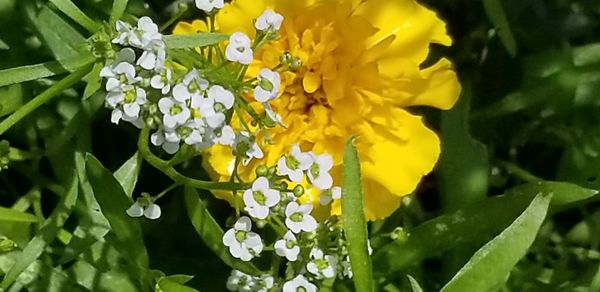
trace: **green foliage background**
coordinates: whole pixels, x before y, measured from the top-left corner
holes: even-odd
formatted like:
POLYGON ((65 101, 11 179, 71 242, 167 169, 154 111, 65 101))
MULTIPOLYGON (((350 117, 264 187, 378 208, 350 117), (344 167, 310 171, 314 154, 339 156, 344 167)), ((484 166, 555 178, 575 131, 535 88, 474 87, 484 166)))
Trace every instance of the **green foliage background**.
MULTIPOLYGON (((377 286, 382 291, 498 291, 600 291, 600 210, 595 194, 600 185, 600 2, 593 0, 481 0, 429 0, 424 3, 446 20, 455 44, 451 48, 434 47, 430 62, 447 55, 454 61, 464 92, 455 108, 447 112, 419 109, 441 136, 443 153, 435 172, 426 178, 415 195, 388 220, 369 223, 369 236, 374 249, 372 279, 355 279, 357 287, 377 286)), ((112 125, 92 81, 71 85, 2 135, 11 145, 0 144, 0 157, 9 157, 9 168, 0 171, 0 286, 8 291, 30 290, 37 291, 143 291, 161 287, 164 291, 223 290, 233 263, 218 252, 219 228, 224 228, 230 208, 203 191, 185 188, 161 200, 163 215, 158 221, 134 220, 123 214, 133 196, 143 192, 157 193, 171 184, 169 178, 137 157, 137 129, 112 125), (213 223, 208 232, 202 228, 213 223)), ((45 0, 0 0, 0 69, 59 60, 49 71, 70 69, 68 60, 86 51, 83 43, 90 33, 45 0)), ((38 80, 0 87, 0 117, 6 117, 60 79, 49 74, 38 80)), ((127 7, 127 15, 148 15, 162 24, 176 14, 177 2, 154 0, 144 2, 131 0, 127 7)), ((92 19, 109 19, 113 0, 81 0, 73 2, 92 19)), ((206 178, 196 160, 178 169, 190 177, 206 178)), ((354 291, 353 282, 336 282, 333 290, 354 291)), ((1 82, 25 77, 0 73, 1 82)), ((193 19, 192 11, 182 17, 193 19)), ((362 240, 358 229, 356 241, 362 240)))

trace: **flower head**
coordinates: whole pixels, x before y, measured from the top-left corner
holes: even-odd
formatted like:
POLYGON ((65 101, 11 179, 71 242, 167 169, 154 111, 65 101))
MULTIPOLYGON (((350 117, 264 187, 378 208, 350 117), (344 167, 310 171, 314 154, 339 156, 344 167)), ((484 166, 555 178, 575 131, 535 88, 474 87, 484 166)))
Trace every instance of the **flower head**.
POLYGON ((310 214, 313 208, 313 204, 304 204, 300 205, 293 201, 286 206, 285 211, 286 218, 285 223, 288 228, 293 232, 297 234, 303 231, 307 232, 311 232, 315 230, 317 226, 317 222, 310 214))
POLYGON ((280 158, 277 163, 277 168, 280 174, 288 176, 291 181, 296 182, 301 182, 304 176, 304 171, 310 167, 313 162, 312 156, 308 153, 302 152, 297 144, 293 144, 291 152, 289 155, 280 158))
MULTIPOLYGON (((434 13, 413 0, 304 1, 234 0, 217 13, 216 20, 220 31, 227 33, 241 32, 251 37, 258 35, 252 23, 267 8, 284 16, 278 39, 258 49, 246 75, 253 79, 261 68, 274 68, 280 64, 279 56, 287 56, 295 60, 294 71, 282 73, 279 97, 271 102, 272 109, 279 114, 287 129, 276 127, 269 131, 272 144, 263 146, 267 165, 276 162, 290 146, 297 143, 306 151, 331 154, 333 159, 332 174, 333 182, 339 185, 344 144, 351 135, 359 135, 356 144, 360 155, 365 193, 365 211, 369 220, 386 217, 399 207, 402 196, 412 193, 423 176, 432 171, 440 152, 440 143, 436 134, 427 127, 420 116, 410 113, 413 106, 431 106, 442 109, 451 109, 461 91, 450 61, 444 58, 432 63, 424 63, 428 56, 430 44, 450 45, 452 41, 446 32, 445 25, 434 13)), ((226 181, 230 174, 226 167, 235 157, 214 147, 204 159, 226 181)), ((318 197, 307 192, 306 201, 316 202, 318 197)), ((242 177, 251 178, 254 171, 251 167, 242 177)), ((332 207, 332 213, 340 214, 340 208, 332 207)))
POLYGON ((317 290, 317 286, 310 282, 302 275, 297 275, 296 277, 291 280, 284 283, 282 291, 285 292, 294 292, 301 291, 312 292, 316 292, 317 290))
POLYGON ((229 249, 231 255, 244 261, 249 261, 263 251, 263 244, 261 238, 257 233, 251 232, 252 223, 249 217, 243 216, 236 221, 233 227, 226 232, 223 237, 223 242, 229 249))
POLYGON ((255 24, 255 28, 260 31, 264 31, 271 30, 278 31, 280 28, 283 21, 283 16, 277 13, 270 9, 266 9, 256 20, 255 24))
POLYGON ((216 8, 218 9, 223 8, 224 4, 224 0, 195 0, 196 7, 208 13, 212 11, 212 10, 216 8))
POLYGON ((253 217, 259 219, 265 219, 269 214, 269 208, 275 206, 280 200, 280 196, 279 191, 270 188, 268 179, 265 177, 259 177, 254 182, 251 189, 246 190, 243 194, 243 198, 245 205, 245 210, 253 217))
POLYGON ((226 48, 225 53, 226 58, 230 61, 237 62, 245 65, 249 65, 252 61, 253 57, 253 52, 251 48, 251 42, 249 38, 246 34, 240 32, 236 32, 231 35, 229 39, 229 43, 226 48))
POLYGON ((313 248, 310 253, 311 260, 308 262, 306 267, 309 272, 313 274, 318 278, 334 278, 336 274, 337 268, 337 257, 330 255, 325 255, 322 250, 317 248, 313 248))
POLYGON ((300 252, 300 248, 298 244, 297 240, 294 234, 289 230, 283 237, 283 238, 275 242, 274 246, 276 254, 282 257, 284 257, 289 261, 296 261, 300 252))
POLYGON ((254 97, 257 101, 262 102, 266 102, 273 99, 277 97, 279 90, 281 80, 279 74, 267 68, 264 68, 259 71, 258 77, 258 84, 254 90, 254 97))

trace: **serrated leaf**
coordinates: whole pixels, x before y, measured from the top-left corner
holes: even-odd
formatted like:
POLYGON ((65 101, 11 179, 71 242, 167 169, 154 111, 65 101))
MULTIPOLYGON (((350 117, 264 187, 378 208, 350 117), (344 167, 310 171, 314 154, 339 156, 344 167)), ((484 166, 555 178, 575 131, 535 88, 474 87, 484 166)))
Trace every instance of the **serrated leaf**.
POLYGON ((75 71, 93 62, 94 58, 88 54, 81 55, 78 55, 74 57, 60 61, 53 61, 40 64, 23 66, 2 70, 0 70, 0 87, 4 86, 53 76, 75 71))
POLYGON ((5 290, 14 283, 18 276, 38 258, 42 254, 44 250, 54 239, 71 213, 71 210, 75 204, 78 194, 78 181, 75 173, 73 172, 69 187, 56 208, 45 222, 36 236, 31 239, 14 265, 9 270, 0 284, 0 288, 5 290))
POLYGON ((494 26, 497 30, 501 41, 507 51, 512 57, 516 56, 517 50, 517 44, 512 32, 503 7, 502 4, 499 0, 483 0, 484 9, 490 20, 494 26))
POLYGON ((357 151, 353 143, 355 138, 351 137, 346 143, 343 162, 342 187, 342 221, 348 249, 353 276, 352 278, 357 291, 373 291, 374 287, 373 283, 371 259, 368 253, 368 235, 364 210, 364 200, 360 167, 357 151))
POLYGON ((115 178, 119 181, 124 190, 126 195, 131 198, 137 181, 142 163, 142 158, 137 151, 133 156, 128 159, 114 174, 115 178))
POLYGON ((217 44, 222 41, 226 40, 229 36, 227 34, 217 33, 199 33, 201 34, 189 35, 165 35, 164 40, 166 44, 169 49, 181 49, 203 47, 217 44))
POLYGON ((238 260, 232 257, 227 248, 222 243, 224 232, 206 208, 204 204, 199 198, 195 189, 185 185, 184 195, 187 212, 190 220, 196 231, 205 244, 226 264, 233 268, 248 274, 259 275, 260 271, 254 266, 251 263, 238 260))
POLYGON ((0 221, 7 222, 22 222, 33 223, 38 221, 38 219, 35 215, 28 213, 23 212, 8 208, 2 207, 0 205, 0 221))
POLYGON ((539 229, 546 216, 552 196, 552 192, 548 194, 538 194, 524 212, 506 229, 476 252, 470 260, 463 267, 440 291, 445 292, 482 291, 488 291, 504 282, 512 269, 525 254, 535 239, 539 229))
POLYGON ((132 272, 140 282, 143 287, 149 286, 148 271, 149 261, 138 219, 129 217, 125 211, 134 203, 124 192, 120 184, 108 170, 92 155, 88 153, 86 156, 86 166, 87 174, 102 212, 110 224, 111 232, 114 236, 106 236, 107 240, 113 241, 115 246, 122 252, 129 263, 132 272))
POLYGON ((395 273, 423 260, 423 259, 464 244, 482 243, 481 241, 493 237, 504 229, 519 216, 537 194, 553 194, 551 204, 552 210, 563 208, 573 203, 588 199, 597 194, 597 191, 583 188, 571 183, 557 182, 536 182, 522 185, 508 190, 505 195, 489 198, 477 203, 469 205, 423 223, 410 232, 407 241, 393 242, 377 250, 373 256, 374 266, 378 268, 375 272, 379 275, 385 275, 395 273))
POLYGON ((55 5, 58 9, 68 16, 73 20, 85 28, 90 32, 94 32, 98 29, 99 25, 94 21, 90 18, 73 3, 69 0, 50 0, 51 3, 55 5))

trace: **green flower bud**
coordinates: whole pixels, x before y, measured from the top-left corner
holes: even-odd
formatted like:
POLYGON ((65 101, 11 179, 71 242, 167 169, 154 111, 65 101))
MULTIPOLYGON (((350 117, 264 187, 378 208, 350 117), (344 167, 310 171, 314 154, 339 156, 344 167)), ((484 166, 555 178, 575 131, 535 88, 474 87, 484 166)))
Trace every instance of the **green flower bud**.
POLYGON ((298 184, 294 187, 293 192, 296 197, 298 197, 302 196, 305 192, 305 190, 303 186, 298 184))
POLYGON ((258 177, 263 176, 267 176, 268 172, 268 167, 267 167, 264 165, 260 165, 256 168, 255 172, 257 176, 258 177))

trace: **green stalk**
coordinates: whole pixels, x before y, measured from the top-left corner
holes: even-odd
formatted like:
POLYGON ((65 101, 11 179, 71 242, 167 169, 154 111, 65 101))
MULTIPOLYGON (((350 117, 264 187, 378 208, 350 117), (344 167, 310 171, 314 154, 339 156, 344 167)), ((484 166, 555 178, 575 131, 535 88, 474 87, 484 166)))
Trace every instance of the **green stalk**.
POLYGON ((12 114, 7 118, 0 122, 0 136, 17 123, 36 109, 49 101, 58 95, 64 90, 69 88, 81 80, 91 69, 91 65, 89 65, 69 75, 35 97, 12 114))
POLYGON ((154 167, 168 176, 174 181, 178 183, 200 189, 213 190, 241 190, 249 188, 249 184, 222 182, 203 181, 201 180, 190 178, 181 174, 170 165, 169 162, 161 159, 152 153, 148 145, 149 127, 144 127, 141 132, 138 141, 138 148, 143 158, 154 167))

